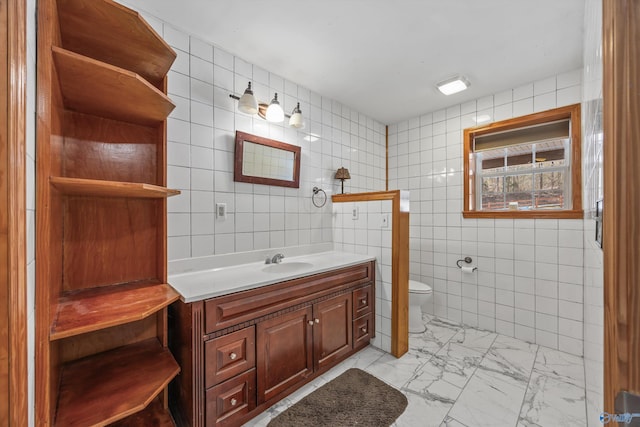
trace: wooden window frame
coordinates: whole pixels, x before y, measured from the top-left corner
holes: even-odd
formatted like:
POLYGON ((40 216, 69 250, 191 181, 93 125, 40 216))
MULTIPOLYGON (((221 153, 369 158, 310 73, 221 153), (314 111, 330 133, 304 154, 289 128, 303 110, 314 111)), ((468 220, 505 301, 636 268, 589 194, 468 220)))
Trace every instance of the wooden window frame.
POLYGON ((498 218, 515 219, 519 218, 579 219, 583 219, 582 198, 581 159, 581 107, 579 103, 567 106, 528 115, 496 122, 483 126, 465 129, 463 139, 463 218, 498 218), (571 122, 571 166, 570 164, 572 209, 554 210, 538 210, 498 211, 476 210, 472 209, 472 204, 475 199, 475 175, 470 174, 473 150, 473 143, 475 137, 497 132, 506 131, 524 127, 542 124, 568 118, 571 122))

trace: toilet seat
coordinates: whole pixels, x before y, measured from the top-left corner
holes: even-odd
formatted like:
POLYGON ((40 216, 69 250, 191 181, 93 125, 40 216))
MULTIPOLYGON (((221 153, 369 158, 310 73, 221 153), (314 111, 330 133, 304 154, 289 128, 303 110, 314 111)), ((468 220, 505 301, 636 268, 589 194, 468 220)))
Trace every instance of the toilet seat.
POLYGON ((420 282, 413 280, 409 280, 409 292, 411 293, 422 294, 428 294, 432 293, 432 288, 430 285, 420 282))

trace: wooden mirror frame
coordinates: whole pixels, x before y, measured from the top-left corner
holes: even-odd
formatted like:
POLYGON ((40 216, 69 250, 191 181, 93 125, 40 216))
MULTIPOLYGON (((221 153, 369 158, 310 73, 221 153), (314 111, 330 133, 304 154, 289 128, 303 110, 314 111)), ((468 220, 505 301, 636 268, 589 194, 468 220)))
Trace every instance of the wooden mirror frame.
POLYGON ((235 146, 234 177, 234 181, 238 182, 242 182, 295 188, 299 188, 300 172, 301 147, 239 131, 236 131, 235 146), (245 141, 267 146, 294 153, 294 161, 293 180, 282 180, 270 178, 253 176, 243 174, 243 151, 245 141))

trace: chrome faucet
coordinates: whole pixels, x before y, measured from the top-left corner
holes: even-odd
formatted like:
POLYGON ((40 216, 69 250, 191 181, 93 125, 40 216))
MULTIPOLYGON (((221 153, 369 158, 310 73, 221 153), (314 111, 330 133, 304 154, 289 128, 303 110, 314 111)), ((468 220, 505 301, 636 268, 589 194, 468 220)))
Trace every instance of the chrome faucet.
POLYGON ((279 264, 282 260, 284 257, 284 255, 280 253, 279 253, 275 255, 274 255, 271 260, 271 263, 279 264))

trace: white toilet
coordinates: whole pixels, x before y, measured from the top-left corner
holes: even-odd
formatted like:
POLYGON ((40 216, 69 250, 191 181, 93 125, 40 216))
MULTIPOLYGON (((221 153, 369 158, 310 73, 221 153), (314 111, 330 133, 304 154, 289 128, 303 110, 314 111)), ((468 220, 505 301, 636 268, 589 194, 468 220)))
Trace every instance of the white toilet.
POLYGON ((427 284, 409 279, 409 333, 423 333, 426 329, 422 319, 422 305, 430 300, 432 293, 432 287, 427 284))

